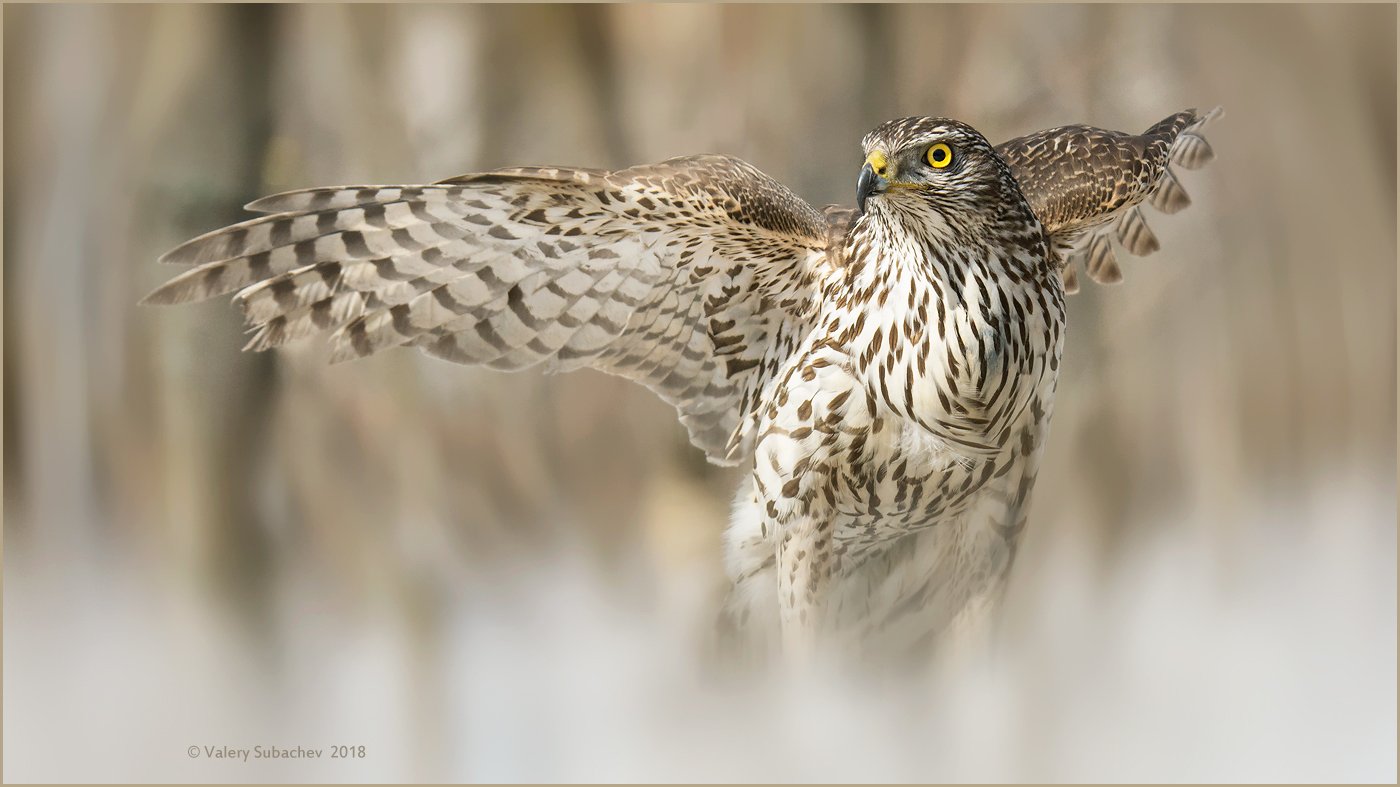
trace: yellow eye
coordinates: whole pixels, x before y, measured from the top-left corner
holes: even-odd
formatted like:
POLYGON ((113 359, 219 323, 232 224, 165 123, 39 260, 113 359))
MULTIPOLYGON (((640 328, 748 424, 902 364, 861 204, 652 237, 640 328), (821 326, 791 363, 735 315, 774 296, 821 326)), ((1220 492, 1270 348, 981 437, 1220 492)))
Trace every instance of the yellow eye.
POLYGON ((930 147, 926 155, 928 163, 933 167, 939 169, 947 167, 952 162, 952 152, 949 146, 944 143, 939 143, 930 147))

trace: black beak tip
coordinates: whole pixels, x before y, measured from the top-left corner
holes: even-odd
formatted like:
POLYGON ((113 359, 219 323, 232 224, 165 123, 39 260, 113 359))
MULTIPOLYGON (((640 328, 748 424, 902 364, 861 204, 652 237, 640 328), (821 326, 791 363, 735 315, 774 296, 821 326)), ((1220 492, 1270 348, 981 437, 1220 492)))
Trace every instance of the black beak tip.
POLYGON ((860 212, 864 214, 867 199, 875 190, 877 183, 875 172, 870 164, 866 163, 862 168, 859 175, 857 186, 857 207, 860 212))

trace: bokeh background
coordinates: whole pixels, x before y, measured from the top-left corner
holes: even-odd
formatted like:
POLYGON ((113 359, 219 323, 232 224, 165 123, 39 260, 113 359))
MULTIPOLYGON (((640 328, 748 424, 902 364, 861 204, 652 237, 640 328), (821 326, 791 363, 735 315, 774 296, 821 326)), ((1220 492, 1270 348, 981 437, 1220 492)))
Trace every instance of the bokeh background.
POLYGON ((1396 777, 1396 12, 1394 6, 126 6, 7 6, 4 10, 4 776, 7 781, 820 779, 1393 781, 1396 777), (891 116, 934 113, 970 121, 994 142, 1065 122, 1139 131, 1177 109, 1221 104, 1228 114, 1209 131, 1218 161, 1182 178, 1195 203, 1178 216, 1149 216, 1163 251, 1125 262, 1125 283, 1075 295, 1056 416, 995 659, 980 667, 912 682, 800 685, 717 681, 700 654, 722 585, 719 541, 736 475, 704 464, 666 406, 639 387, 597 373, 503 375, 394 352, 331 368, 318 341, 270 355, 241 354, 241 325, 226 302, 156 310, 135 303, 173 272, 154 259, 184 239, 244 217, 238 206, 264 193, 318 184, 422 182, 522 162, 617 167, 705 150, 742 156, 817 204, 851 201, 861 134, 891 116), (367 747, 365 758, 231 762, 187 756, 189 746, 367 747))

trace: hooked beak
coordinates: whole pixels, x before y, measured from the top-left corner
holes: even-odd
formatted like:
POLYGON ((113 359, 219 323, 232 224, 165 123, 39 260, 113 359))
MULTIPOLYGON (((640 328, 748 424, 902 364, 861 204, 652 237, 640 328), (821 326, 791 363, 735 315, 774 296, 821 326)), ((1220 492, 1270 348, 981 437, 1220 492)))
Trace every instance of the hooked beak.
POLYGON ((875 150, 866 160, 860 172, 857 184, 857 205, 860 212, 864 213, 867 199, 872 195, 882 193, 889 187, 889 168, 887 160, 883 153, 875 150))

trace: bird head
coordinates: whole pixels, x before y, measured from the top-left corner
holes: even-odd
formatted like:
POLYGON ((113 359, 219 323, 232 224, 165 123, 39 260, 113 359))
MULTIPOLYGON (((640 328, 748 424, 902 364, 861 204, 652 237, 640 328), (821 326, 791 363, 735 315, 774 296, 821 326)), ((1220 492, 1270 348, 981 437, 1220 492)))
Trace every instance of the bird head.
POLYGON ((928 117, 909 117, 886 122, 867 134, 862 142, 865 159, 857 183, 857 204, 863 214, 869 209, 961 224, 960 219, 974 219, 995 209, 1008 183, 1015 185, 1007 167, 984 137, 970 126, 954 120, 928 117))

